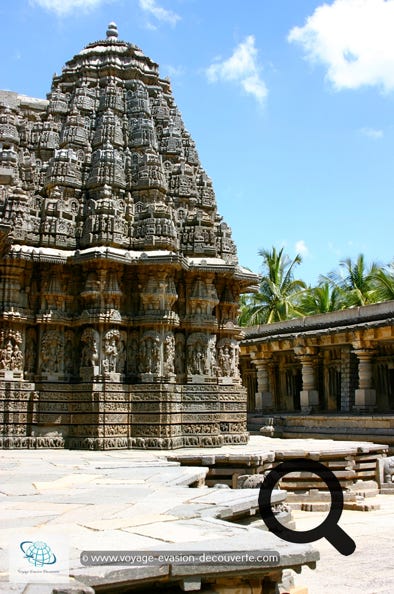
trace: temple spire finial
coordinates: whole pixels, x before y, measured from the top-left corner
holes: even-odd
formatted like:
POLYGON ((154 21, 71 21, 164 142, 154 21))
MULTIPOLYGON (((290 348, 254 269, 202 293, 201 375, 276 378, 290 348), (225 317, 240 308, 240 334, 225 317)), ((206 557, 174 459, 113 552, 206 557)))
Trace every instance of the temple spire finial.
POLYGON ((118 37, 118 30, 117 26, 115 22, 110 22, 107 29, 106 34, 108 39, 117 39, 118 37))

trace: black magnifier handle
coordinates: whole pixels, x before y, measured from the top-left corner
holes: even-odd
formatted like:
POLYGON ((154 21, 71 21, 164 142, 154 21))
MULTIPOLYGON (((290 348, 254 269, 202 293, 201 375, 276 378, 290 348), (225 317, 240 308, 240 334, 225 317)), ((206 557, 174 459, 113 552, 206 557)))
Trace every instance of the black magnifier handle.
POLYGON ((337 524, 335 524, 324 534, 325 538, 329 541, 332 546, 337 549, 338 552, 345 556, 351 555, 356 549, 356 545, 352 538, 337 524))

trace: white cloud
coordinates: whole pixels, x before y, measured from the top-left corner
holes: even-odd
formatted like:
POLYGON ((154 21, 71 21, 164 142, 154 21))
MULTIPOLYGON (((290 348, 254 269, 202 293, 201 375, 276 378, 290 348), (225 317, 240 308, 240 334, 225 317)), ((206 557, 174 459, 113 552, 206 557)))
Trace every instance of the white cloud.
POLYGON ((299 254, 304 257, 309 255, 309 250, 304 240, 300 240, 295 243, 295 250, 297 254, 299 254))
POLYGON ((162 72, 166 73, 169 76, 174 78, 179 77, 183 75, 185 71, 183 66, 182 66, 163 65, 165 66, 161 67, 162 72))
POLYGON ((394 90, 394 0, 335 0, 330 4, 323 4, 316 8, 303 27, 293 27, 288 36, 288 41, 300 43, 310 61, 323 64, 327 69, 326 77, 336 90, 349 89, 356 89, 363 86, 377 86, 386 92, 394 90))
MULTIPOLYGON (((155 0, 139 0, 139 5, 141 9, 160 21, 168 23, 174 27, 181 18, 179 15, 158 5, 155 0)), ((154 28, 154 24, 153 27, 150 23, 150 28, 154 28)))
POLYGON ((88 12, 108 0, 30 0, 30 2, 33 6, 37 5, 49 11, 55 12, 58 16, 64 16, 72 12, 77 10, 81 10, 85 12, 88 12))
POLYGON ((219 81, 234 82, 240 85, 246 93, 250 94, 261 104, 268 94, 267 88, 260 76, 260 72, 261 68, 258 63, 257 58, 258 51, 255 45, 255 39, 253 35, 249 35, 246 39, 237 46, 230 58, 222 61, 217 61, 210 65, 205 71, 209 81, 214 82, 219 81))
POLYGON ((383 138, 384 134, 383 130, 365 127, 367 128, 361 128, 360 133, 363 135, 376 140, 383 138))

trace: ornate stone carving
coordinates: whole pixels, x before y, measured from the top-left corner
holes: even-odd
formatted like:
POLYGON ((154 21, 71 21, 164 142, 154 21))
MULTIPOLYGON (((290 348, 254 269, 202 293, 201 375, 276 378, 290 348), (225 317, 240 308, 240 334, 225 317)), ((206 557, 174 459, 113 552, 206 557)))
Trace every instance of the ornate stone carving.
POLYGON ((160 374, 160 342, 161 344, 159 333, 154 331, 146 331, 143 336, 140 344, 139 367, 140 373, 158 375, 160 374))
POLYGON ((164 337, 163 348, 163 375, 170 376, 174 374, 175 354, 175 339, 173 333, 169 333, 164 337))
MULTIPOLYGON (((160 77, 157 65, 133 45, 119 40, 115 24, 110 25, 105 39, 90 44, 65 65, 60 75, 55 75, 47 100, 33 99, 3 90, 0 104, 0 377, 8 387, 0 386, 0 416, 5 409, 2 431, 9 447, 74 447, 99 448, 122 447, 180 447, 184 445, 218 445, 233 438, 230 424, 224 425, 227 413, 217 400, 230 401, 246 414, 246 398, 240 386, 235 389, 237 352, 234 344, 240 334, 236 324, 237 296, 257 280, 238 265, 230 230, 218 213, 212 182, 202 168, 195 145, 174 102, 169 81, 160 77), (36 391, 34 381, 39 381, 38 402, 27 395, 36 391), (191 424, 181 419, 183 414, 190 414, 191 424)), ((246 439, 246 430, 239 429, 233 440, 246 439)))
POLYGON ((103 356, 102 366, 103 366, 104 373, 112 373, 116 372, 118 366, 119 350, 120 334, 119 330, 115 329, 107 332, 104 337, 103 356))
POLYGON ((99 352, 98 348, 99 342, 99 336, 98 332, 94 329, 89 327, 84 329, 81 337, 81 341, 83 345, 81 355, 81 367, 89 367, 94 368, 98 367, 99 363, 99 352))
POLYGON ((218 375, 221 377, 229 377, 239 379, 239 346, 237 341, 233 339, 225 338, 219 341, 217 349, 218 353, 218 375))
POLYGON ((175 339, 175 373, 181 377, 185 372, 185 336, 181 333, 177 333, 175 339))
POLYGON ((210 372, 210 368, 212 364, 210 345, 212 344, 208 342, 208 335, 198 332, 197 332, 190 335, 187 342, 187 359, 188 373, 192 375, 208 375, 210 372))
POLYGON ((0 330, 0 371, 23 371, 23 354, 21 350, 22 338, 20 331, 8 329, 10 330, 0 330))
POLYGON ((63 369, 64 354, 63 349, 63 337, 62 332, 57 329, 44 329, 42 333, 40 353, 41 354, 40 369, 41 373, 52 375, 61 373, 63 369))

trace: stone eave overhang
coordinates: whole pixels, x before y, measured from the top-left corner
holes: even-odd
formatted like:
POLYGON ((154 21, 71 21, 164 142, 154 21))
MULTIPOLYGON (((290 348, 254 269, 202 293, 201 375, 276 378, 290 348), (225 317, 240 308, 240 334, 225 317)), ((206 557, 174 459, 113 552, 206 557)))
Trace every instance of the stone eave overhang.
POLYGON ((40 111, 45 111, 49 103, 50 102, 46 99, 32 97, 12 91, 0 90, 0 104, 8 107, 12 109, 19 107, 40 111))
POLYGON ((30 260, 36 262, 59 264, 77 264, 100 260, 111 261, 126 265, 134 264, 143 265, 170 265, 194 272, 215 273, 226 274, 248 287, 256 283, 257 276, 247 269, 241 267, 235 263, 228 263, 220 258, 213 258, 187 257, 175 252, 163 250, 140 251, 134 250, 128 250, 112 247, 99 246, 78 250, 64 250, 56 248, 13 244, 7 255, 7 259, 30 260))
POLYGON ((269 324, 244 328, 245 338, 242 342, 243 347, 260 343, 281 340, 289 340, 299 338, 303 336, 318 336, 356 331, 382 327, 394 327, 394 301, 387 302, 333 312, 269 324))

